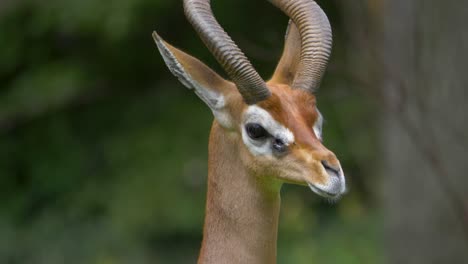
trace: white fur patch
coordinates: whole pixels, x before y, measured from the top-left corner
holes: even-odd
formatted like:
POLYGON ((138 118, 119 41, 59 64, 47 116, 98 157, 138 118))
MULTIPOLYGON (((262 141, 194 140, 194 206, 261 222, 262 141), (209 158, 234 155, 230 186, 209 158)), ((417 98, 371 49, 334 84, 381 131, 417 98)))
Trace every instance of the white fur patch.
POLYGON ((319 140, 322 140, 322 134, 323 120, 324 120, 322 115, 317 108, 318 117, 317 120, 314 125, 313 128, 314 132, 316 136, 319 140))
POLYGON ((214 91, 209 87, 205 87, 200 84, 194 79, 192 77, 179 62, 176 57, 164 43, 163 41, 156 32, 153 32, 153 37, 162 56, 167 66, 173 75, 177 77, 182 84, 191 90, 193 89, 196 95, 209 106, 213 113, 213 114, 220 125, 226 128, 232 127, 232 122, 230 116, 227 112, 225 107, 226 103, 223 95, 218 93, 214 91))
MULTIPOLYGON (((332 175, 327 171, 328 176, 329 174, 328 181, 326 184, 316 184, 308 183, 309 187, 315 192, 320 195, 324 196, 324 193, 334 194, 335 198, 337 198, 342 195, 346 192, 346 182, 344 174, 342 169, 340 166, 340 170, 338 174, 334 174, 332 175)), ((329 195, 325 194, 325 197, 329 195)))
POLYGON ((261 125, 265 130, 275 138, 282 140, 287 146, 294 142, 294 135, 290 130, 279 123, 265 110, 255 105, 253 105, 248 107, 245 113, 244 112, 243 122, 241 125, 242 136, 244 143, 248 148, 253 155, 272 155, 272 139, 264 139, 256 140, 249 137, 245 128, 246 123, 257 123, 261 125))

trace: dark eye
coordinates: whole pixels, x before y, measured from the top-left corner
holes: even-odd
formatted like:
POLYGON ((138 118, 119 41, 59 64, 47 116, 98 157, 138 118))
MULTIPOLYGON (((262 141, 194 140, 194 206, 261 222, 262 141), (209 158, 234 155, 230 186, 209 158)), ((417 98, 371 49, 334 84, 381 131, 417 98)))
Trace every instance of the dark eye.
POLYGON ((251 139, 259 139, 264 138, 268 136, 268 132, 259 124, 257 123, 248 123, 245 128, 246 128, 247 133, 251 139))

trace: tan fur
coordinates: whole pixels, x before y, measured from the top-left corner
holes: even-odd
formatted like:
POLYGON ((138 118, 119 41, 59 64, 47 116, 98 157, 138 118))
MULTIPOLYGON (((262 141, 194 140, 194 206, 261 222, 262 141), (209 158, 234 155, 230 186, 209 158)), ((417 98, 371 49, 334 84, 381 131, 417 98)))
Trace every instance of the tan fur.
POLYGON ((211 132, 209 150, 209 163, 208 186, 205 221, 202 246, 198 263, 276 263, 276 243, 280 198, 279 194, 280 182, 272 178, 263 178, 252 176, 241 160, 240 153, 242 146, 242 141, 239 134, 227 131, 214 122, 211 132))
POLYGON ((300 55, 301 45, 299 32, 295 24, 291 21, 289 25, 283 52, 282 56, 276 68, 275 72, 271 81, 275 83, 280 83, 290 85, 293 83, 299 60, 300 62, 300 55))
POLYGON ((164 41, 165 46, 172 52, 178 61, 183 67, 188 74, 202 86, 211 88, 217 92, 225 93, 230 91, 235 90, 235 85, 231 82, 221 77, 215 72, 205 65, 204 63, 182 51, 174 47, 168 43, 164 41))
POLYGON ((306 181, 322 184, 326 182, 328 175, 321 164, 321 161, 327 161, 331 166, 336 167, 340 166, 339 162, 335 155, 325 147, 322 144, 313 131, 313 126, 317 120, 318 116, 315 96, 303 90, 291 89, 288 85, 273 84, 269 83, 269 87, 272 92, 273 96, 258 105, 269 112, 276 120, 292 131, 295 137, 295 143, 290 148, 290 154, 284 160, 285 164, 279 161, 280 166, 288 168, 289 170, 279 169, 278 176, 286 181, 304 185, 306 181), (295 170, 300 170, 302 176, 296 175, 295 170), (291 165, 299 168, 294 170, 290 170, 291 165), (308 170, 308 175, 304 175, 303 169, 308 170))

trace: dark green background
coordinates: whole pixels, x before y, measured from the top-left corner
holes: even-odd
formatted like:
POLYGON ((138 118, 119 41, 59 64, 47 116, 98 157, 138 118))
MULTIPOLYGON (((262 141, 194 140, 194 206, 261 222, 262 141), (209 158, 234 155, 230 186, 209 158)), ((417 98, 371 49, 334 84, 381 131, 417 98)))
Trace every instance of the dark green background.
MULTIPOLYGON (((184 17, 181 0, 115 0, 111 1, 71 0, 32 1, 5 1, 0 7, 0 263, 68 264, 79 263, 113 264, 122 263, 194 263, 200 246, 204 208, 208 136, 212 118, 210 111, 195 95, 180 84, 166 68, 151 38, 153 29, 169 42, 197 57, 224 75, 184 17)), ((337 154, 343 166, 349 185, 349 192, 338 204, 332 204, 318 197, 307 188, 287 185, 283 186, 278 248, 278 263, 379 263, 383 261, 381 239, 382 221, 372 186, 378 181, 378 171, 376 127, 378 105, 362 93, 358 84, 349 78, 343 69, 354 68, 347 56, 354 49, 349 44, 340 1, 318 1, 328 15, 334 31, 334 48, 329 68, 317 97, 319 107, 326 120, 324 128, 325 144, 337 154)), ((265 80, 271 75, 282 50, 284 33, 288 19, 266 1, 213 1, 213 9, 220 22, 248 56, 265 80)))

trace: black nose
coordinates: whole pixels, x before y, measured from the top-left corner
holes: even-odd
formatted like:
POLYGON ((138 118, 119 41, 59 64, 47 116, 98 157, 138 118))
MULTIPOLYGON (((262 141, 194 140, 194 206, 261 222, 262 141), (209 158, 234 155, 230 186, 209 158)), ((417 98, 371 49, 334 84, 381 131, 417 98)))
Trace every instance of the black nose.
POLYGON ((334 167, 330 165, 329 165, 327 161, 321 161, 321 163, 325 169, 330 171, 334 173, 337 176, 339 176, 340 172, 340 168, 338 167, 334 167))

